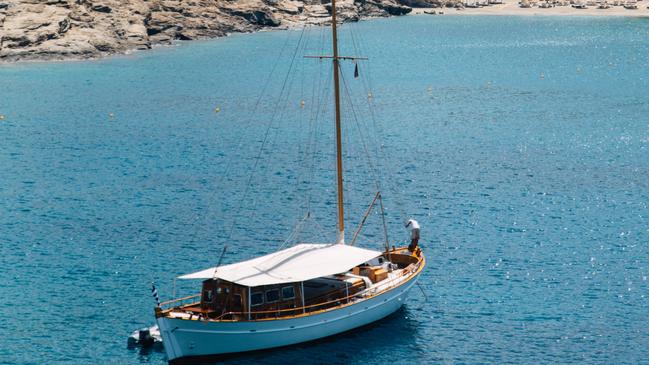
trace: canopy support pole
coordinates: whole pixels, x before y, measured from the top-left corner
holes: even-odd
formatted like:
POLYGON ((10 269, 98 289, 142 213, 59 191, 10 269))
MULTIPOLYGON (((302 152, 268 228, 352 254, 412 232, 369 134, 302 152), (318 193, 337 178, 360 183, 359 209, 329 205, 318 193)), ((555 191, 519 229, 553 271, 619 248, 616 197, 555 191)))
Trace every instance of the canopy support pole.
POLYGON ((345 285, 346 293, 347 303, 349 303, 349 296, 348 283, 345 279, 345 285))
POLYGON ((248 287, 248 319, 250 322, 251 318, 251 287, 248 287))
POLYGON ((304 285, 304 281, 300 282, 301 286, 301 293, 302 303, 303 313, 305 313, 305 300, 304 285))

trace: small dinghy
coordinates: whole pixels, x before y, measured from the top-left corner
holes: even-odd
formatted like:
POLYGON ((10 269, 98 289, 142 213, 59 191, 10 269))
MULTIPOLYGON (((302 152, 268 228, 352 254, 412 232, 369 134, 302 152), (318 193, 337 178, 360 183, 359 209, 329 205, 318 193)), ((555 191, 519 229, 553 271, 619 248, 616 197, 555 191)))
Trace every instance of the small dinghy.
POLYGON ((129 348, 139 347, 146 348, 154 346, 162 346, 162 339, 160 335, 159 327, 155 324, 154 326, 142 328, 134 331, 127 339, 127 344, 129 348))

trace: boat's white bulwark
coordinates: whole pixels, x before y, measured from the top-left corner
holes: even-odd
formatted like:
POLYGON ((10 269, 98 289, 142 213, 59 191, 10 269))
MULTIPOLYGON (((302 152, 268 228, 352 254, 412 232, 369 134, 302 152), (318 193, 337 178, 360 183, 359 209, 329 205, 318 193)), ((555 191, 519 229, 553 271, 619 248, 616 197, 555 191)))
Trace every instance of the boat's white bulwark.
POLYGON ((421 267, 401 284, 375 296, 349 305, 315 314, 285 319, 230 322, 191 320, 165 317, 156 318, 169 361, 181 358, 242 352, 279 347, 314 340, 350 330, 376 321, 393 313, 403 305, 409 291, 415 284, 424 265, 422 261, 421 267))

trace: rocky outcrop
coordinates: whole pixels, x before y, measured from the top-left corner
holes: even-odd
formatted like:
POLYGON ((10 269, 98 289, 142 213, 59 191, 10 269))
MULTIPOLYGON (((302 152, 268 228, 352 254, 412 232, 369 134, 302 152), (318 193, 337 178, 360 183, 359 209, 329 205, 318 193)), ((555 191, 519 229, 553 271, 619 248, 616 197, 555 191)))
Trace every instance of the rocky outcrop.
POLYGON ((115 53, 122 53, 132 49, 151 48, 144 22, 151 12, 144 0, 132 0, 118 8, 112 1, 58 0, 22 0, 9 3, 5 11, 5 17, 0 30, 0 60, 89 58, 115 53))
MULTIPOLYGON (((188 40, 218 37, 237 32, 250 32, 269 27, 292 27, 304 24, 322 24, 330 22, 330 0, 100 0, 0 0, 0 61, 98 58, 107 55, 151 48, 155 44, 167 44, 176 40, 188 40)), ((394 0, 338 0, 337 4, 341 19, 349 21, 365 18, 407 14, 412 9, 394 0)))

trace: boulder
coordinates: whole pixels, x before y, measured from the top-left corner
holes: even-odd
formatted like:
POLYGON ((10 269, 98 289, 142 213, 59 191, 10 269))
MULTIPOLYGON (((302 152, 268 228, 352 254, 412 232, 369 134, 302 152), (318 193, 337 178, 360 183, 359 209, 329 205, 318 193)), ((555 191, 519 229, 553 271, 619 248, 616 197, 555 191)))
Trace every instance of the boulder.
POLYGON ((104 13, 110 13, 112 12, 112 8, 106 4, 104 3, 98 3, 90 6, 90 8, 92 11, 104 13))
POLYGON ((430 8, 431 7, 438 7, 442 4, 440 0, 399 0, 399 3, 406 6, 415 8, 416 7, 430 8))
POLYGON ((304 11, 304 4, 300 2, 296 1, 286 0, 280 0, 282 1, 277 1, 274 7, 279 11, 282 12, 293 15, 296 15, 304 11))
POLYGON ((402 5, 393 0, 368 0, 367 3, 372 4, 386 13, 385 16, 390 15, 395 16, 404 15, 409 13, 413 10, 408 6, 402 5))
POLYGON ((275 27, 280 25, 280 21, 275 18, 272 13, 260 10, 231 10, 229 14, 242 17, 252 24, 262 26, 266 26, 275 27))
POLYGON ((9 48, 19 48, 23 47, 28 48, 35 46, 47 40, 58 38, 69 29, 69 21, 68 16, 69 12, 66 8, 40 4, 18 4, 9 8, 5 15, 6 16, 2 25, 4 31, 2 35, 2 49, 9 48))

